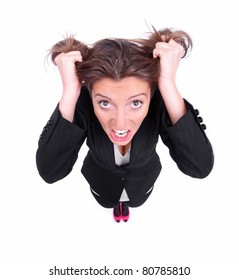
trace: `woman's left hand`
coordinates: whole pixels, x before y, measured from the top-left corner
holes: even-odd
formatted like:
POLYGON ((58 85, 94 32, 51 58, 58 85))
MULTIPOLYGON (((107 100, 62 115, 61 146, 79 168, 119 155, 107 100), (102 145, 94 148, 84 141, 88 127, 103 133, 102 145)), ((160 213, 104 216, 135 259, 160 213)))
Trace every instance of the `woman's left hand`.
POLYGON ((156 43, 155 49, 153 51, 153 57, 156 58, 158 57, 160 60, 160 69, 159 78, 158 83, 159 81, 159 86, 166 82, 167 83, 175 83, 176 74, 178 67, 180 61, 184 54, 184 50, 183 46, 179 44, 172 39, 167 43, 165 42, 160 42, 156 43))
POLYGON ((155 49, 153 51, 153 56, 155 59, 160 58, 160 69, 158 81, 158 86, 163 99, 172 124, 174 124, 186 113, 187 109, 185 103, 178 90, 176 84, 176 74, 180 61, 184 54, 184 47, 177 43, 172 39, 168 43, 164 42, 160 42, 156 43, 155 49))

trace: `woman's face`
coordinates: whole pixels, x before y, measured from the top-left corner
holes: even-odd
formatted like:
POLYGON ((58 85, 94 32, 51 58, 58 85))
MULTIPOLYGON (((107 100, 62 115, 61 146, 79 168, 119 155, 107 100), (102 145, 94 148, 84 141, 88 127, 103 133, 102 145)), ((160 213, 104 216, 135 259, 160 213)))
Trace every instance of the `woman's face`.
POLYGON ((94 111, 101 125, 111 141, 119 146, 125 146, 130 142, 137 131, 148 112, 150 101, 150 87, 148 82, 136 77, 128 77, 117 81, 107 78, 102 79, 94 83, 92 89, 92 98, 94 111))

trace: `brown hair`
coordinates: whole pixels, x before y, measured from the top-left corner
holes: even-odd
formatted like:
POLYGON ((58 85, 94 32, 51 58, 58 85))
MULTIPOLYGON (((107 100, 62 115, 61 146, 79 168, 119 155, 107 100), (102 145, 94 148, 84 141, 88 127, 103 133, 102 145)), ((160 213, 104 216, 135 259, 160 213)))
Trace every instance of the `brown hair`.
POLYGON ((111 38, 103 39, 96 42, 92 45, 87 45, 75 39, 74 36, 69 36, 56 44, 50 49, 49 56, 50 54, 53 62, 57 55, 62 52, 67 52, 76 50, 80 51, 83 58, 83 62, 76 62, 76 70, 80 81, 86 85, 90 91, 94 82, 103 78, 110 78, 115 80, 119 80, 123 78, 132 76, 141 78, 150 84, 152 91, 157 85, 157 81, 160 69, 159 68, 159 59, 153 59, 153 51, 157 42, 168 42, 173 39, 184 47, 184 54, 182 58, 186 56, 192 47, 192 41, 190 37, 186 32, 179 30, 174 31, 174 30, 168 28, 157 31, 153 26, 153 31, 149 34, 148 38, 133 39, 111 38))

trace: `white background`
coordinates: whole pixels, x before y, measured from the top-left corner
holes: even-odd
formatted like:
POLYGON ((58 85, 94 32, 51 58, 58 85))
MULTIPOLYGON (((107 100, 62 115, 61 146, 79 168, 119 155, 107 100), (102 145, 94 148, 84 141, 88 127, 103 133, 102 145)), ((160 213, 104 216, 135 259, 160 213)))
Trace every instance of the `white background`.
MULTIPOLYGON (((239 239, 238 216, 239 212, 238 169, 238 79, 239 52, 238 15, 235 1, 146 0, 94 1, 38 1, 2 1, 0 8, 0 42, 1 134, 0 156, 1 166, 0 208, 0 275, 1 279, 56 279, 67 278, 49 276, 49 269, 56 265, 60 268, 71 266, 78 268, 103 265, 135 268, 139 269, 143 266, 191 266, 191 275, 184 279, 238 279, 239 272, 235 268, 239 261, 239 239), (211 174, 203 180, 193 179, 181 173, 171 159, 165 146, 160 141, 157 149, 163 165, 163 170, 155 185, 155 190, 147 202, 142 207, 131 210, 130 222, 117 224, 113 220, 111 211, 99 206, 90 193, 88 185, 80 172, 82 161, 87 150, 85 145, 80 152, 79 158, 70 176, 50 186, 41 179, 36 168, 35 157, 39 135, 54 109, 61 95, 61 82, 56 68, 45 62, 46 51, 67 33, 75 33, 77 39, 90 44, 104 37, 118 37, 133 38, 142 36, 148 29, 147 24, 153 24, 156 28, 173 27, 187 31, 192 37, 194 45, 191 55, 181 62, 178 73, 178 86, 183 96, 198 108, 208 128, 206 132, 213 145, 215 154, 215 165, 211 174)), ((119 277, 119 279, 142 279, 139 273, 137 277, 119 277)), ((82 276, 73 277, 67 279, 86 279, 82 276)), ((156 279, 156 276, 145 277, 143 279, 156 279)), ((90 279, 99 279, 95 275, 90 279)), ((171 279, 182 279, 175 276, 171 279)))

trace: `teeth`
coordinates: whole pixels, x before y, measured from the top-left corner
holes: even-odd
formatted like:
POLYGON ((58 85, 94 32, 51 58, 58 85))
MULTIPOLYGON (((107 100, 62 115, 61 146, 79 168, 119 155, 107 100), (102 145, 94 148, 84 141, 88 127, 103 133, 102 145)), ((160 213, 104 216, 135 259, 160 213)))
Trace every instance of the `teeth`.
POLYGON ((114 130, 114 132, 117 136, 122 137, 123 137, 127 134, 128 130, 114 130))

